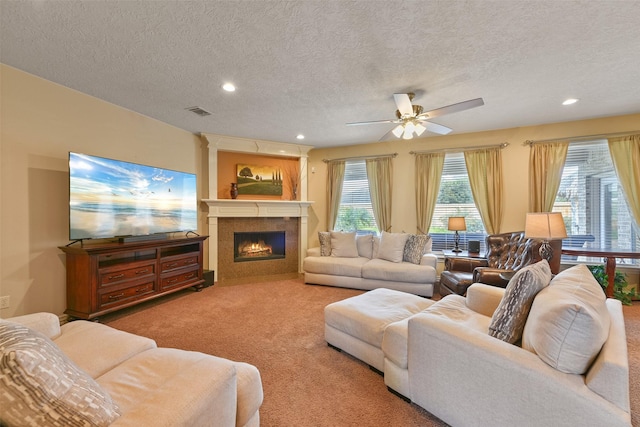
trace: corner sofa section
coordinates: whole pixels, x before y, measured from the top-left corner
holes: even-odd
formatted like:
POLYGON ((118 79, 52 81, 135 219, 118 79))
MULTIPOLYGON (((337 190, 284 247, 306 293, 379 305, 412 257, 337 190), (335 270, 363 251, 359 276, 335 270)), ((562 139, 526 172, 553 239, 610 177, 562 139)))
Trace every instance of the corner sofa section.
POLYGON ((358 236, 354 233, 329 232, 320 237, 321 242, 331 242, 322 247, 310 248, 303 262, 304 276, 305 283, 367 290, 386 288, 428 297, 433 295, 436 276, 437 256, 431 253, 431 239, 426 235, 412 235, 404 233, 389 233, 383 232, 381 236, 365 235, 358 236))
POLYGON ((93 425, 132 426, 256 426, 260 425, 259 410, 264 398, 260 374, 255 366, 198 352, 167 348, 158 348, 154 340, 117 330, 102 324, 80 320, 60 325, 58 317, 51 313, 37 313, 0 320, 0 345, 4 358, 22 361, 11 368, 4 362, 0 368, 0 407, 11 408, 11 412, 0 411, 0 419, 8 425, 26 425, 26 418, 31 416, 34 425, 93 425), (86 395, 87 387, 78 387, 77 377, 81 379, 81 384, 89 384, 92 393, 80 399, 69 399, 71 394, 86 395), (64 375, 53 378, 52 372, 65 373, 73 371, 77 380, 70 380, 64 375), (100 395, 106 411, 94 403, 85 404, 100 395))

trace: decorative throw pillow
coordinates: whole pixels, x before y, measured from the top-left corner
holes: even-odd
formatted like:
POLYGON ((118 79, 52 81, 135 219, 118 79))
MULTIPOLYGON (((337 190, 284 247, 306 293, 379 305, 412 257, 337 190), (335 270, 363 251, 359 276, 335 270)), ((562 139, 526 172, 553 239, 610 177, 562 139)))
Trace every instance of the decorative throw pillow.
POLYGON ((584 374, 594 361, 608 337, 611 319, 606 304, 606 296, 588 268, 582 263, 561 272, 552 280, 549 286, 540 292, 533 303, 523 334, 522 347, 537 354, 544 362, 562 372, 573 374, 584 374))
POLYGON ((377 258, 386 260, 397 263, 402 262, 405 245, 409 235, 405 233, 388 233, 383 231, 381 235, 377 254, 377 258))
POLYGON ((428 235, 423 234, 419 235, 410 235, 408 238, 404 248, 403 257, 403 261, 410 262, 414 264, 420 264, 422 257, 422 255, 426 253, 426 247, 429 242, 431 237, 428 235))
POLYGON ((318 236, 320 244, 320 248, 321 256, 330 256, 331 254, 331 237, 330 232, 318 232, 318 236))
POLYGON ((94 426, 108 426, 119 416, 119 409, 108 394, 100 385, 65 356, 53 342, 43 335, 24 326, 14 323, 0 320, 0 402, 2 422, 8 425, 36 425, 59 426, 81 425, 94 426))
POLYGON ((356 242, 358 250, 359 257, 365 257, 371 259, 373 255, 373 237, 370 233, 365 235, 357 236, 356 238, 356 242))
POLYGON ((331 238, 331 256, 338 257, 346 257, 351 258, 358 257, 358 251, 356 243, 356 233, 354 232, 349 233, 339 232, 330 232, 331 238))
POLYGON ((493 315, 489 328, 489 334, 492 336, 512 344, 520 340, 534 299, 543 288, 549 285, 552 275, 549 264, 545 259, 541 261, 518 270, 508 283, 503 297, 493 315))

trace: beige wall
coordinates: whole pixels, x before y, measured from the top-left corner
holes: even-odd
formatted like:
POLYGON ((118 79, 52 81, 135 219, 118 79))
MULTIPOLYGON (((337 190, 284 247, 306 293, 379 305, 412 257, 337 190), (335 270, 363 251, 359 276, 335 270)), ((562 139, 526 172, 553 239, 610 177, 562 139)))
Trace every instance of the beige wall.
MULTIPOLYGON (((309 200, 316 202, 311 206, 309 220, 309 246, 318 246, 317 232, 326 230, 326 165, 322 160, 348 157, 398 153, 393 162, 392 231, 416 232, 416 218, 414 174, 414 156, 409 152, 502 144, 507 141, 510 145, 502 150, 505 200, 504 215, 501 232, 523 230, 526 213, 528 209, 528 174, 529 146, 523 143, 528 140, 532 140, 602 134, 640 130, 640 114, 572 122, 568 122, 474 133, 423 138, 406 141, 400 140, 385 142, 377 142, 355 146, 324 149, 314 149, 309 152, 308 167, 310 173, 308 179, 308 188, 309 200)), ((638 270, 634 269, 628 275, 629 283, 638 284, 638 270)))
MULTIPOLYGON (((65 273, 65 260, 63 254, 57 247, 68 244, 68 152, 73 151, 183 171, 198 174, 198 191, 201 198, 206 198, 206 193, 200 138, 191 133, 4 65, 0 65, 1 100, 0 109, 1 134, 0 171, 0 296, 10 295, 11 307, 0 312, 0 318, 38 311, 49 311, 61 315, 66 308, 65 273)), ((200 230, 205 230, 206 216, 200 215, 200 230)))
MULTIPOLYGON (((173 169, 198 174, 199 198, 208 198, 207 152, 196 135, 114 105, 0 64, 0 296, 10 295, 11 307, 0 312, 0 318, 40 311, 49 311, 61 315, 66 307, 64 255, 57 247, 68 243, 68 167, 67 162, 68 150, 173 169)), ((326 149, 317 149, 309 151, 308 199, 315 201, 310 210, 309 223, 309 246, 317 246, 317 231, 325 229, 326 203, 326 168, 322 159, 398 152, 398 157, 394 161, 393 230, 412 232, 416 229, 413 175, 414 167, 411 151, 493 144, 509 142, 510 146, 503 150, 506 198, 504 231, 523 229, 528 200, 527 189, 528 157, 529 149, 521 144, 528 139, 541 139, 638 130, 640 114, 627 116, 458 135, 326 149)), ((201 207, 200 230, 206 232, 206 207, 201 207)), ((636 269, 629 278, 631 283, 639 283, 636 269)))

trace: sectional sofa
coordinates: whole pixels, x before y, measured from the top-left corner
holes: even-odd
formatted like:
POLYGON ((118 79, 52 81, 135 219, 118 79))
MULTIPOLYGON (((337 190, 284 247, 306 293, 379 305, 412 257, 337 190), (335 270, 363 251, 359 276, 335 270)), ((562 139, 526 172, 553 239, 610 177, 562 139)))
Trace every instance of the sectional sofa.
POLYGON ((325 338, 329 344, 362 360, 383 373, 385 383, 391 390, 425 409, 452 426, 608 426, 631 427, 629 392, 629 368, 623 312, 620 300, 608 299, 585 265, 576 265, 552 278, 545 260, 519 271, 505 289, 478 283, 469 286, 466 297, 451 294, 436 302, 393 290, 379 289, 328 305, 325 309, 325 338))
POLYGON ((259 411, 263 398, 260 374, 254 366, 201 353, 168 348, 158 348, 154 340, 114 329, 102 324, 80 320, 60 325, 58 317, 50 313, 38 313, 0 320, 0 420, 2 425, 33 425, 62 426, 77 425, 108 426, 182 426, 186 427, 211 426, 259 426, 259 411))

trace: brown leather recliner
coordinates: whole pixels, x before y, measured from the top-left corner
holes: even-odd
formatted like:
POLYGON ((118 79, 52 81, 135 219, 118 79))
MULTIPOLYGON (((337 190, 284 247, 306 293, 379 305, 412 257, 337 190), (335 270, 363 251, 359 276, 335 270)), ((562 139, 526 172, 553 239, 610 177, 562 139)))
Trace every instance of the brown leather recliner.
MULTIPOLYGON (((473 283, 479 282, 505 288, 514 272, 527 265, 540 261, 539 248, 542 240, 529 239, 524 237, 524 232, 512 232, 486 236, 486 243, 487 252, 484 258, 449 257, 445 259, 445 268, 440 277, 440 295, 444 296, 453 293, 465 295, 467 288, 473 283)), ((550 263, 552 273, 559 273, 562 240, 550 241, 551 246, 554 250, 553 257, 550 263)))

